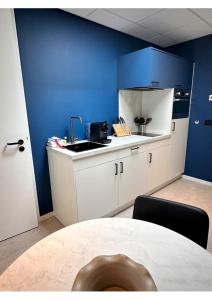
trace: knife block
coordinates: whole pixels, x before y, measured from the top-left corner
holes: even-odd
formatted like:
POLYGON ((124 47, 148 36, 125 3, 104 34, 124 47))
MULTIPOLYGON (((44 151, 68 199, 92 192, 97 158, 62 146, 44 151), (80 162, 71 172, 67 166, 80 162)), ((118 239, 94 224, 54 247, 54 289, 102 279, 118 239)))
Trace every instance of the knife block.
POLYGON ((112 126, 115 132, 115 135, 118 137, 128 136, 131 135, 131 132, 128 126, 129 125, 123 124, 124 125, 120 124, 113 124, 112 126))

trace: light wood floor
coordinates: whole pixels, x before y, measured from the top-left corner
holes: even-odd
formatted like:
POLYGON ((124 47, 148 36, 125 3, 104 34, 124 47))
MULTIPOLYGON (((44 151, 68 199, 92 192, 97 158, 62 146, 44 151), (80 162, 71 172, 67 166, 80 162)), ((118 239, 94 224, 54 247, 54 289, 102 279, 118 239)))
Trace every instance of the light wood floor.
MULTIPOLYGON (((210 223, 208 242, 207 250, 212 253, 212 187, 207 185, 188 180, 184 179, 179 179, 162 189, 152 195, 159 198, 162 198, 179 202, 195 206, 201 208, 206 211, 209 217, 210 223)), ((117 215, 119 217, 132 217, 133 207, 131 207, 117 215)))
POLYGON ((62 228, 64 226, 54 217, 52 217, 40 223, 38 227, 36 228, 8 239, 1 242, 0 243, 0 274, 19 256, 34 244, 50 234, 62 228))
MULTIPOLYGON (((210 229, 208 243, 208 250, 212 253, 212 187, 198 183, 183 179, 180 179, 162 189, 154 194, 154 196, 172 200, 193 205, 199 207, 203 209, 208 213, 210 220, 210 229)), ((30 247, 37 242, 48 235, 62 228, 64 226, 54 217, 52 217, 40 223, 38 228, 29 231, 4 241, 0 242, 0 274, 19 256, 30 247)), ((122 217, 131 218, 132 216, 133 206, 124 211, 114 217, 122 217)))

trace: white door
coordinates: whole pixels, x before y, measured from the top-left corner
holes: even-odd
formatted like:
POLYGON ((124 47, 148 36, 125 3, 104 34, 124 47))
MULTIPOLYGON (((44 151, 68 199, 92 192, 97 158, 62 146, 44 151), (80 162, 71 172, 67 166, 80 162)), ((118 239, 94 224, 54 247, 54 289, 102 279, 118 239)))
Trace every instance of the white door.
POLYGON ((78 216, 78 221, 80 221, 102 217, 114 210, 118 207, 117 184, 118 186, 118 165, 117 161, 108 162, 76 172, 76 186, 77 194, 78 216))
POLYGON ((124 158, 121 158, 119 163, 120 167, 120 172, 119 195, 119 206, 126 204, 133 200, 138 196, 146 193, 147 191, 147 166, 146 153, 131 152, 133 153, 129 156, 124 158))
POLYGON ((0 241, 33 228, 37 226, 36 198, 36 194, 33 165, 29 135, 28 124, 20 63, 17 39, 14 15, 13 10, 5 9, 0 9, 0 241), (24 151, 22 153, 23 148, 19 149, 21 145, 13 145, 7 146, 7 143, 17 142, 19 139, 23 140, 24 151))
POLYGON ((186 150, 187 145, 188 129, 189 119, 187 118, 182 118, 184 119, 179 119, 173 120, 172 125, 171 145, 170 162, 170 177, 173 178, 183 173, 184 171, 185 164, 186 150))

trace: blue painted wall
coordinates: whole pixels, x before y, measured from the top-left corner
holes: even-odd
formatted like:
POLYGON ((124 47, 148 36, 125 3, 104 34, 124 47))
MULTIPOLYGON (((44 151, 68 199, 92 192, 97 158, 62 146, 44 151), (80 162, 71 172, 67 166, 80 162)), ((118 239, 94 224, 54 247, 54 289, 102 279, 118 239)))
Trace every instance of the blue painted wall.
POLYGON ((188 142, 185 174, 191 176, 212 182, 212 127, 204 125, 204 119, 212 119, 212 102, 207 101, 209 94, 212 94, 212 34, 195 40, 167 48, 166 50, 195 61, 195 68, 191 109, 191 116, 190 121, 188 142), (196 120, 200 120, 200 124, 195 126, 194 122, 196 120))
POLYGON ((118 110, 117 87, 117 69, 116 65, 118 56, 133 51, 150 46, 151 44, 62 11, 55 9, 16 9, 15 13, 22 68, 30 133, 40 211, 41 215, 52 211, 52 206, 47 158, 45 147, 48 137, 55 135, 60 137, 69 136, 69 125, 70 115, 81 115, 83 119, 83 127, 76 123, 76 133, 79 138, 85 137, 85 127, 87 122, 106 120, 112 123, 113 119, 117 117, 118 110))

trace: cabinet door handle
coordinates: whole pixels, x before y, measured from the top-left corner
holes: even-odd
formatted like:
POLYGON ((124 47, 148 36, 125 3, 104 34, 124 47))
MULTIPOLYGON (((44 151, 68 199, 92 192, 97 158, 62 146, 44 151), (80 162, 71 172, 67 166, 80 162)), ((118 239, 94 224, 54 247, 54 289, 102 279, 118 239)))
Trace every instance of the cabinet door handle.
POLYGON ((149 164, 152 163, 152 153, 149 153, 149 164))
POLYGON ((118 175, 118 163, 115 163, 115 175, 118 175))
POLYGON ((174 133, 175 129, 175 122, 173 122, 172 132, 173 131, 174 133))
POLYGON ((131 151, 137 150, 141 147, 138 146, 138 147, 131 148, 131 151))
POLYGON ((122 173, 124 172, 123 163, 123 162, 120 162, 120 170, 121 168, 120 173, 122 173))

